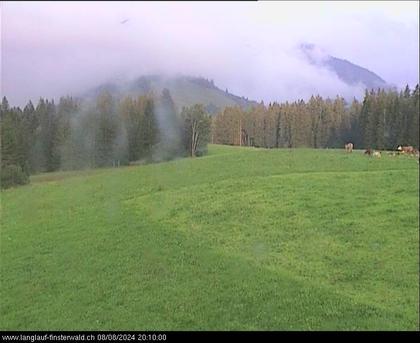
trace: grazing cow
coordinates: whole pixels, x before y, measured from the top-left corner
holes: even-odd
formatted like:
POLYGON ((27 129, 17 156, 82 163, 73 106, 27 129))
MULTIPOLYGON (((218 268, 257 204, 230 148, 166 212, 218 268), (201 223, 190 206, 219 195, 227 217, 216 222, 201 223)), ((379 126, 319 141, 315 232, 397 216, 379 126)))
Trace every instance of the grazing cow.
POLYGON ((413 146, 400 146, 402 145, 398 146, 397 150, 400 152, 410 154, 414 154, 415 152, 415 150, 413 146))
POLYGON ((374 151, 372 155, 375 157, 379 157, 380 159, 381 155, 381 152, 379 151, 374 151))
POLYGON ((365 150, 364 154, 368 155, 368 156, 372 155, 372 150, 369 148, 365 150))
POLYGON ((353 147, 353 143, 350 142, 350 143, 345 144, 345 148, 346 152, 350 152, 351 153, 353 149, 354 145, 353 147))

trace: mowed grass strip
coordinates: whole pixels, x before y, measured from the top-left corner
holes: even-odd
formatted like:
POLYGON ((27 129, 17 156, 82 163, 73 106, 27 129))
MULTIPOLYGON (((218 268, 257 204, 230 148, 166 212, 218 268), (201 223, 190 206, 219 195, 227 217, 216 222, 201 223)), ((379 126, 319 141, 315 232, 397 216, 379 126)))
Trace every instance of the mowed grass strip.
POLYGON ((370 158, 357 151, 349 155, 340 150, 285 149, 279 150, 210 146, 209 156, 201 158, 180 160, 152 165, 78 172, 44 174, 33 177, 32 184, 2 192, 1 241, 1 329, 51 329, 224 330, 311 330, 315 329, 408 330, 418 329, 419 282, 418 165, 415 160, 406 156, 384 156, 380 159, 370 158))

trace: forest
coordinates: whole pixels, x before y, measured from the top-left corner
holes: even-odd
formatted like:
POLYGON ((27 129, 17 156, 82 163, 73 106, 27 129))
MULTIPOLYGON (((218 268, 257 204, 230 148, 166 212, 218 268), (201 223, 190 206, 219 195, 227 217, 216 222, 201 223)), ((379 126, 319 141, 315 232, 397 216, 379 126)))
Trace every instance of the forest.
POLYGON ((402 92, 391 90, 386 91, 382 89, 366 91, 362 103, 355 99, 348 105, 343 98, 338 96, 334 99, 325 99, 320 96, 313 96, 306 102, 301 100, 290 103, 270 103, 267 107, 262 103, 249 111, 245 111, 238 107, 227 107, 213 118, 212 127, 212 143, 270 148, 295 148, 299 147, 318 148, 343 148, 345 143, 352 142, 357 150, 369 148, 381 150, 395 150, 398 145, 411 145, 418 148, 419 142, 419 85, 412 91, 407 85, 402 92))
POLYGON ((29 182, 29 175, 44 172, 136 164, 163 161, 186 156, 199 156, 206 153, 208 143, 273 148, 342 148, 346 142, 352 142, 356 149, 372 148, 382 150, 395 150, 398 145, 410 145, 419 148, 419 84, 412 91, 407 85, 403 91, 377 89, 366 91, 363 101, 354 100, 349 104, 339 95, 334 99, 312 96, 307 102, 301 100, 290 103, 271 103, 266 106, 263 102, 247 110, 238 107, 227 107, 213 117, 206 113, 204 105, 185 106, 179 114, 168 90, 164 89, 160 95, 150 94, 134 98, 128 96, 118 99, 106 91, 102 92, 94 99, 77 99, 69 96, 60 98, 57 104, 52 100, 40 98, 35 107, 31 101, 23 108, 10 106, 6 97, 3 97, 0 109, 1 133, 1 188, 29 182))
POLYGON ((105 90, 93 100, 84 101, 67 96, 60 98, 58 104, 51 100, 41 98, 35 107, 30 101, 23 109, 16 107, 10 107, 6 98, 1 101, 1 188, 29 182, 29 175, 44 172, 102 167, 114 167, 134 163, 138 164, 163 161, 184 156, 199 156, 205 153, 210 135, 210 118, 201 105, 186 107, 178 114, 169 92, 165 88, 159 97, 152 94, 133 98, 128 96, 118 100, 105 90))

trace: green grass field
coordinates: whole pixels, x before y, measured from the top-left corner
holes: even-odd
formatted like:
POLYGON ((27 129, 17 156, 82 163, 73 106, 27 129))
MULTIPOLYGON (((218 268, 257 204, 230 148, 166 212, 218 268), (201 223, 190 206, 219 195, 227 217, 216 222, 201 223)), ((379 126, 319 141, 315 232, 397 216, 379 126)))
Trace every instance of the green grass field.
POLYGON ((369 158, 359 151, 347 154, 342 150, 283 149, 277 150, 213 146, 206 157, 142 166, 44 174, 32 177, 30 185, 1 192, 1 330, 8 330, 112 330, 383 330, 417 330, 419 314, 419 261, 418 186, 419 166, 414 158, 384 155, 381 159, 369 158))

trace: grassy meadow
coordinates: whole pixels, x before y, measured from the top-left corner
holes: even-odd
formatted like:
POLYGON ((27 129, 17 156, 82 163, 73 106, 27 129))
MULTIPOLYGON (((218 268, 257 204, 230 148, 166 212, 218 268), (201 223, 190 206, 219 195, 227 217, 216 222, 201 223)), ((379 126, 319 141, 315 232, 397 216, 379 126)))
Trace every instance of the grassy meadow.
POLYGON ((31 184, 1 192, 1 242, 0 329, 5 330, 338 330, 417 330, 419 314, 419 165, 413 157, 383 155, 381 159, 368 157, 358 150, 349 155, 342 150, 285 149, 271 150, 211 145, 207 156, 142 166, 42 174, 31 177, 31 184))

